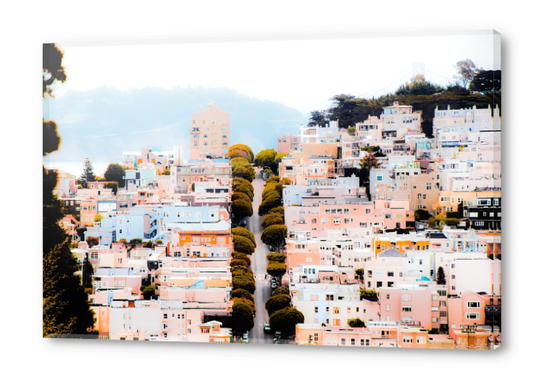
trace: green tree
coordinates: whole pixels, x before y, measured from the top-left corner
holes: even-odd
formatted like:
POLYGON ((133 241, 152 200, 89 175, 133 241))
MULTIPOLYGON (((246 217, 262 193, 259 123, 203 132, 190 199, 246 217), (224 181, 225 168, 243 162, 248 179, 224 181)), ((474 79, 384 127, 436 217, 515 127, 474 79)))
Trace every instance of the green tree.
POLYGON ((114 181, 109 181, 111 182, 104 182, 104 188, 108 189, 112 189, 113 190, 113 194, 116 195, 118 191, 118 183, 114 181))
MULTIPOLYGON (((70 248, 70 238, 59 222, 64 216, 62 209, 62 203, 53 191, 58 181, 58 173, 43 168, 43 210, 42 215, 43 234, 43 337, 79 337, 93 333, 93 329, 95 321, 95 313, 90 307, 88 296, 82 284, 82 277, 75 274, 79 269, 79 265, 70 248)), ((54 97, 51 86, 55 81, 64 82, 67 78, 66 74, 62 65, 63 53, 53 44, 43 44, 43 98, 54 97)), ((61 140, 57 125, 54 121, 43 121, 43 157, 60 149, 61 140)))
POLYGON ((256 247, 256 243, 255 239, 254 234, 247 229, 243 227, 237 227, 231 229, 233 235, 239 235, 247 238, 251 240, 256 247))
POLYGON ((341 95, 337 95, 330 99, 330 100, 334 101, 334 106, 328 110, 329 120, 339 120, 339 127, 343 128, 347 128, 351 126, 355 126, 356 119, 355 116, 355 109, 356 107, 355 96, 342 94, 341 95))
POLYGON ((234 290, 239 289, 243 289, 252 294, 254 294, 255 290, 255 284, 253 276, 252 278, 246 275, 237 275, 233 276, 232 274, 232 282, 234 290))
POLYGON ((104 217, 100 214, 96 214, 95 218, 94 216, 94 221, 95 223, 100 222, 101 222, 101 221, 103 218, 104 217))
POLYGON ((254 159, 254 162, 256 166, 263 168, 271 168, 271 166, 275 164, 275 158, 277 154, 275 150, 272 148, 270 149, 266 149, 259 152, 254 159))
POLYGON ((87 183, 95 180, 95 176, 93 172, 93 168, 92 164, 89 159, 90 158, 86 158, 84 162, 83 168, 83 172, 79 180, 79 183, 85 188, 87 188, 87 183))
POLYGON ((479 70, 470 83, 468 88, 472 91, 485 92, 501 92, 501 70, 479 70))
POLYGON ((246 159, 242 157, 236 157, 238 158, 234 158, 230 161, 233 170, 240 167, 245 169, 249 171, 250 175, 250 179, 246 178, 251 182, 255 179, 255 171, 250 162, 246 159))
POLYGON ((348 320, 348 325, 351 327, 365 327, 365 322, 362 320, 358 318, 356 318, 348 320))
POLYGON ((310 114, 309 121, 307 125, 312 127, 317 126, 321 126, 325 125, 326 121, 326 112, 324 111, 312 111, 310 114))
POLYGON ((274 261, 270 261, 268 264, 267 269, 267 273, 272 276, 277 277, 281 277, 285 274, 286 270, 286 265, 283 263, 278 262, 274 261))
POLYGON ((270 213, 262 218, 262 220, 261 225, 264 229, 272 225, 277 225, 284 224, 284 216, 280 214, 276 213, 270 213))
POLYGON ((247 261, 243 259, 232 259, 230 263, 230 266, 244 266, 248 267, 249 265, 247 261))
POLYGON ((304 316, 301 312, 294 308, 288 307, 277 311, 269 318, 269 322, 270 326, 273 331, 279 331, 284 338, 290 335, 295 332, 295 328, 296 324, 300 324, 304 323, 304 316))
POLYGON ((238 335, 246 332, 251 330, 254 326, 254 314, 250 307, 242 302, 238 301, 233 304, 232 309, 232 328, 234 333, 238 335))
POLYGON ((381 162, 376 158, 374 153, 368 152, 360 161, 360 171, 359 169, 360 185, 361 187, 365 187, 367 196, 370 200, 371 196, 370 195, 370 173, 371 169, 376 168, 380 168, 381 162))
POLYGON ((359 268, 355 270, 355 272, 360 281, 363 282, 364 278, 364 270, 363 268, 359 268))
POLYGON ((162 175, 169 175, 167 176, 171 175, 171 172, 169 166, 168 168, 165 168, 161 174, 162 175))
POLYGON ((414 211, 415 221, 427 220, 431 217, 430 213, 426 210, 420 209, 416 210, 414 211))
POLYGON ((243 157, 249 161, 251 163, 252 163, 254 159, 254 155, 250 147, 246 145, 242 144, 235 144, 230 147, 228 151, 228 155, 230 159, 232 159, 236 157, 243 157))
POLYGON ((360 300, 365 300, 363 299, 370 301, 378 301, 378 294, 376 291, 370 290, 360 289, 360 300))
POLYGON ((446 278, 444 270, 442 266, 439 266, 438 270, 437 271, 437 284, 440 285, 445 285, 446 283, 446 278))
POLYGON ((273 176, 269 178, 266 181, 265 186, 269 185, 267 184, 278 183, 280 180, 279 176, 273 176))
POLYGON ((253 215, 253 212, 252 203, 247 202, 244 200, 234 200, 231 205, 232 212, 233 214, 233 218, 239 220, 245 217, 249 217, 253 215))
POLYGON ((281 294, 289 295, 289 291, 287 287, 281 286, 279 287, 277 287, 272 293, 273 296, 281 294))
POLYGON ((240 288, 233 290, 232 293, 232 299, 235 298, 245 298, 249 300, 253 303, 254 303, 254 298, 252 294, 244 289, 240 288))
POLYGON ((252 203, 252 201, 250 197, 245 193, 241 192, 233 192, 232 197, 232 201, 239 200, 243 200, 247 202, 248 203, 252 203))
POLYGON ((253 316, 256 312, 256 308, 254 302, 249 299, 245 298, 231 298, 235 305, 235 303, 242 303, 248 306, 251 309, 253 316))
POLYGON ((148 240, 144 245, 145 248, 153 248, 153 244, 152 240, 148 240))
POLYGON ((255 175, 256 174, 250 171, 250 170, 243 167, 238 167, 232 170, 232 177, 237 178, 235 177, 240 177, 245 179, 251 182, 253 181, 255 175))
POLYGON ((280 294, 271 297, 267 299, 265 306, 269 316, 270 316, 275 312, 290 306, 291 299, 289 295, 284 294, 280 294))
POLYGON ((153 297, 155 296, 155 290, 156 292, 155 285, 149 285, 143 289, 142 293, 145 300, 149 300, 153 297))
POLYGON ((352 126, 347 129, 347 134, 350 136, 355 136, 356 129, 355 126, 352 126))
POLYGON ((124 167, 121 165, 116 163, 113 163, 109 164, 104 174, 105 179, 108 181, 113 182, 117 182, 119 187, 124 188, 125 186, 125 180, 124 178, 126 174, 124 167))
POLYGON ((91 248, 94 246, 101 244, 99 238, 91 236, 88 236, 86 239, 87 244, 88 242, 88 247, 91 248))
POLYGON ((92 287, 92 277, 94 274, 94 268, 88 257, 88 252, 87 252, 83 261, 82 268, 82 282, 84 287, 88 287, 88 286, 92 287))
POLYGON ((267 256, 268 261, 273 261, 281 263, 284 263, 286 258, 286 255, 281 253, 268 253, 267 256))
POLYGON ((247 263, 247 267, 250 267, 251 263, 251 261, 249 257, 246 254, 234 251, 232 254, 232 258, 235 260, 245 260, 247 263))
POLYGON ((275 248, 275 249, 279 249, 284 246, 287 233, 287 229, 286 225, 271 225, 262 232, 261 237, 262 242, 275 248))
POLYGON ((258 212, 259 215, 262 216, 268 213, 270 209, 280 206, 281 206, 282 202, 282 200, 279 194, 275 192, 273 192, 267 196, 265 200, 263 200, 259 207, 258 212))
POLYGON ((284 210, 283 206, 280 206, 273 208, 269 210, 268 214, 277 213, 284 215, 284 210))
POLYGON ((255 251, 255 246, 250 239, 247 238, 239 235, 233 235, 233 240, 234 250, 245 254, 250 255, 255 251))
POLYGON ((468 88, 469 83, 471 82, 479 71, 473 62, 469 59, 464 59, 466 60, 458 61, 454 67, 457 71, 458 75, 454 77, 458 78, 460 82, 464 88, 468 88))
MULTIPOLYGON (((238 185, 233 187, 234 194, 237 193, 242 193, 246 195, 249 199, 249 203, 251 204, 254 198, 254 194, 252 189, 248 186, 244 184, 240 184, 238 185)), ((242 199, 237 199, 240 200, 242 199)))

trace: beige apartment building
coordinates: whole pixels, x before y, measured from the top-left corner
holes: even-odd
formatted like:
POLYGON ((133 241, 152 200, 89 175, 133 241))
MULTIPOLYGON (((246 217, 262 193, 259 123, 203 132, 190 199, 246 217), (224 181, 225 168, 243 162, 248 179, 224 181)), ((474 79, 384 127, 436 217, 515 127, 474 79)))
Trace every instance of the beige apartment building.
POLYGON ((217 157, 227 157, 228 150, 230 146, 230 114, 222 109, 217 107, 215 103, 209 103, 206 109, 199 109, 199 112, 191 115, 190 142, 190 159, 199 159, 202 153, 211 154, 217 157))

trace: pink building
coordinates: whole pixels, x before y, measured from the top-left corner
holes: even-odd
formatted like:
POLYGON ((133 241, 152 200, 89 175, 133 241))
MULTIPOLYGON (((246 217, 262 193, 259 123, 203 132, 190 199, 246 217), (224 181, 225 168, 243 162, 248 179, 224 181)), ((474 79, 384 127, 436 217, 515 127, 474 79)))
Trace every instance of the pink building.
POLYGON ((278 138, 278 146, 277 153, 280 154, 288 154, 293 151, 299 151, 300 147, 300 140, 299 136, 293 136, 290 132, 290 135, 285 135, 278 138))

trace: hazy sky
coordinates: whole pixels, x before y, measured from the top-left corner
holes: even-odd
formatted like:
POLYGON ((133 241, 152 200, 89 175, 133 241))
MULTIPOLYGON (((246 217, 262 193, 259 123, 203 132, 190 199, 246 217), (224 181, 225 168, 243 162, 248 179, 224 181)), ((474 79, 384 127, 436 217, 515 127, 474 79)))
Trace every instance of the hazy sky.
POLYGON ((56 88, 56 96, 60 96, 68 90, 86 90, 101 86, 109 86, 121 89, 149 86, 165 87, 178 86, 230 87, 250 96, 281 102, 306 114, 310 111, 329 107, 329 98, 341 93, 364 97, 376 96, 395 91, 399 85, 408 81, 412 75, 412 64, 418 62, 424 63, 426 80, 446 86, 456 73, 453 66, 457 61, 469 58, 479 67, 486 69, 500 69, 500 62, 494 62, 493 42, 495 37, 491 32, 480 32, 475 34, 365 38, 330 40, 312 40, 249 42, 192 43, 112 46, 75 46, 58 44, 64 52, 64 63, 69 79, 56 88))

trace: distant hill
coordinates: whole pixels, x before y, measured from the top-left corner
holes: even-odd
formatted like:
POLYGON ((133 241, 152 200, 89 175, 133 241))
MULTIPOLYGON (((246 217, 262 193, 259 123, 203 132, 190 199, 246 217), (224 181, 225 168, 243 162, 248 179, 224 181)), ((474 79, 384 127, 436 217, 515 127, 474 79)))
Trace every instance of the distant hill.
POLYGON ((256 99, 228 88, 174 88, 170 90, 161 88, 146 88, 123 91, 107 87, 101 87, 93 90, 81 92, 69 91, 62 96, 44 101, 44 119, 57 121, 62 142, 60 150, 50 155, 52 161, 82 161, 87 157, 94 161, 120 161, 124 151, 139 151, 142 147, 159 148, 163 151, 172 150, 175 145, 183 145, 187 156, 191 113, 197 113, 200 108, 206 108, 208 102, 214 102, 218 107, 230 112, 231 134, 231 144, 241 143, 248 144, 255 153, 266 148, 277 148, 277 137, 289 133, 297 133, 299 126, 307 123, 307 117, 300 112, 277 102, 256 99))

